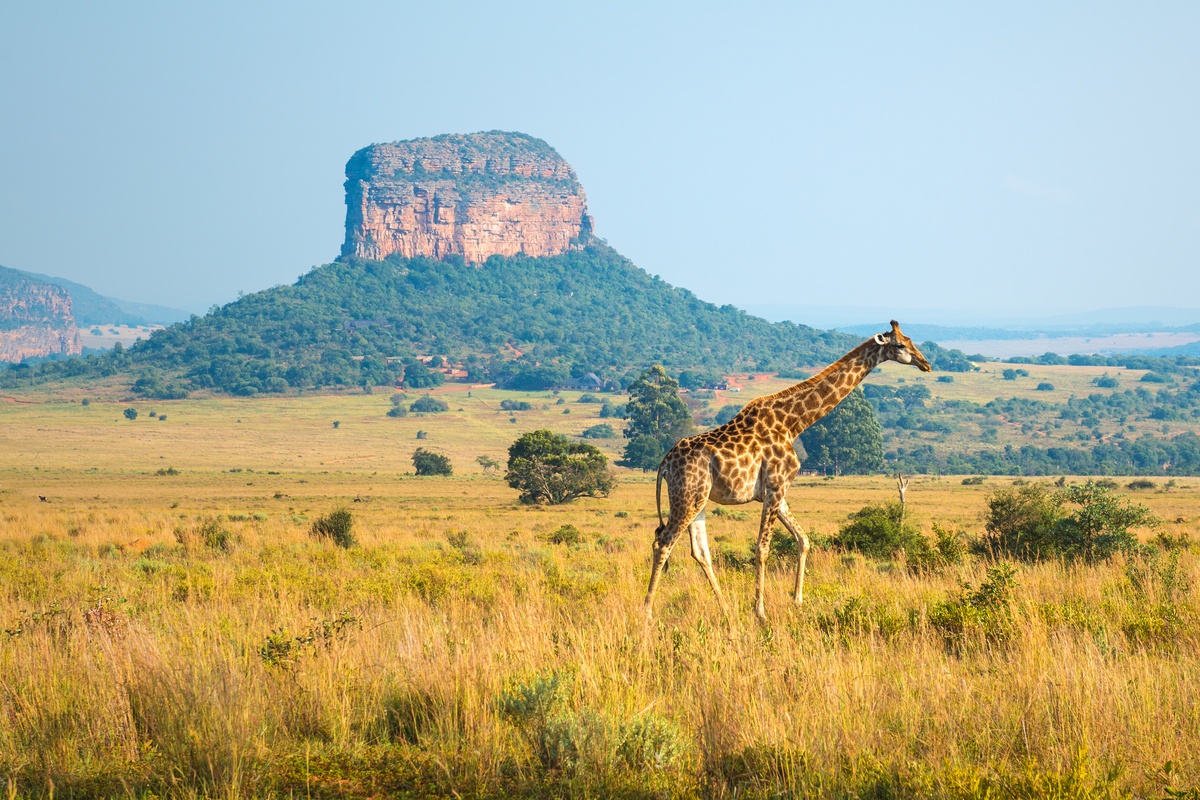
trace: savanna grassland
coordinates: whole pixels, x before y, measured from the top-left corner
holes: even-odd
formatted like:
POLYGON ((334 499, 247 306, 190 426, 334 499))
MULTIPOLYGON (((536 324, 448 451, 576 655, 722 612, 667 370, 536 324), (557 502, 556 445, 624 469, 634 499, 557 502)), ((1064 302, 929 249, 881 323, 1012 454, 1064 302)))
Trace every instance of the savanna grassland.
MULTIPOLYGON (((731 615, 723 617, 685 547, 675 552, 649 626, 640 613, 655 517, 653 476, 622 470, 613 495, 550 508, 524 507, 495 471, 483 473, 476 456, 498 459, 521 432, 543 427, 574 435, 599 422, 599 405, 555 397, 453 387, 447 413, 387 418, 390 394, 122 402, 93 388, 0 401, 0 777, 12 796, 435 797, 571 796, 1090 797, 1200 795, 1200 555, 1192 545, 1200 518, 1200 478, 1124 492, 1165 522, 1140 532, 1145 552, 1096 564, 1001 564, 977 554, 921 570, 837 551, 827 542, 851 512, 895 498, 894 479, 801 477, 788 500, 813 539, 803 607, 789 604, 795 550, 781 533, 768 576, 768 625, 753 620, 750 548, 758 506, 708 518, 731 615), (340 507, 351 512, 356 545, 343 549, 309 534, 314 522, 340 507), (419 445, 450 455, 454 478, 417 478, 409 458, 419 445), (528 412, 499 409, 509 398, 528 400, 528 412)), ((988 494, 1014 480, 996 477, 965 486, 960 478, 915 476, 908 492, 908 515, 918 528, 981 533, 988 494)), ((760 378, 711 402, 739 402, 772 384, 760 378)), ((621 439, 592 441, 614 455, 621 439)))

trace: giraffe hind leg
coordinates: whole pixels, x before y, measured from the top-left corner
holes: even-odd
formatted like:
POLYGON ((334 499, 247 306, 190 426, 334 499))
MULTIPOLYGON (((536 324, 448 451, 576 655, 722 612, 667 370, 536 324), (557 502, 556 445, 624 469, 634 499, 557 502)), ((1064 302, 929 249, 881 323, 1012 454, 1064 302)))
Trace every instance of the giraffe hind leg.
POLYGON ((657 528, 653 546, 652 564, 649 584, 643 609, 648 621, 651 617, 653 600, 660 579, 668 559, 676 541, 687 526, 687 522, 676 521, 673 513, 665 525, 661 525, 657 528))
POLYGON ((707 538, 705 518, 705 511, 702 509, 689 526, 693 558, 699 563, 723 611, 727 611, 727 605, 718 584, 713 567, 707 538))

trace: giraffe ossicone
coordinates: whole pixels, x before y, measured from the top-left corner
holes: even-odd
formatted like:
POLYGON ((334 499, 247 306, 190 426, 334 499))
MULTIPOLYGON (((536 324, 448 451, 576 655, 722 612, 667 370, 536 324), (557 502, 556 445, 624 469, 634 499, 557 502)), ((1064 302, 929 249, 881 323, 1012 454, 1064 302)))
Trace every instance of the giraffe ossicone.
POLYGON ((651 616, 654 596, 668 557, 685 528, 689 532, 693 558, 700 564, 722 608, 726 607, 712 564, 703 511, 708 500, 723 505, 740 505, 756 500, 763 504, 756 550, 756 591, 754 611, 757 617, 765 620, 764 590, 765 568, 774 522, 778 519, 798 543, 798 558, 793 601, 802 603, 805 563, 811 543, 795 521, 786 502, 786 492, 801 466, 792 444, 800 433, 833 409, 880 363, 887 361, 910 364, 925 372, 932 370, 930 364, 893 319, 890 331, 875 335, 809 379, 774 394, 752 400, 728 423, 701 434, 682 439, 668 452, 659 466, 656 493, 660 523, 655 534, 650 580, 644 608, 647 619, 651 616), (662 520, 661 487, 666 482, 670 509, 666 522, 662 520))

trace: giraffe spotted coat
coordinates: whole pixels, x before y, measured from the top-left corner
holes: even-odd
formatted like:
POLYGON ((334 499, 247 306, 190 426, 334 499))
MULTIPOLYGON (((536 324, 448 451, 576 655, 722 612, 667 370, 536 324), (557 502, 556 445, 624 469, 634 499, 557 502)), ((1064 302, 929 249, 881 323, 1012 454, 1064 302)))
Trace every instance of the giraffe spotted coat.
POLYGON ((794 591, 794 602, 801 603, 806 556, 811 545, 787 506, 786 493, 801 464, 792 445, 799 434, 830 411, 881 362, 890 360, 913 365, 926 372, 932 367, 894 320, 891 331, 874 336, 812 378, 777 393, 750 401, 731 421, 710 431, 680 440, 664 458, 658 470, 657 494, 660 523, 655 535, 650 581, 644 608, 647 618, 651 615, 654 595, 671 550, 685 529, 689 531, 693 558, 698 562, 723 608, 724 600, 714 572, 707 539, 704 509, 709 500, 722 505, 740 505, 756 500, 763 504, 756 550, 755 616, 765 620, 764 592, 765 566, 774 523, 777 518, 797 540, 799 553, 794 591), (661 487, 666 483, 669 501, 669 517, 662 522, 661 487))

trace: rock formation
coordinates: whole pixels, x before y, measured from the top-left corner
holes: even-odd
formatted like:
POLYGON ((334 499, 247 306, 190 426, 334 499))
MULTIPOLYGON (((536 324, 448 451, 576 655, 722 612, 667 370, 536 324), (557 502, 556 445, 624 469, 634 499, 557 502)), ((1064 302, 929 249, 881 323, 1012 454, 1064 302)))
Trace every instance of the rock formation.
POLYGON ((492 255, 550 256, 583 244, 591 237, 592 221, 587 211, 585 194, 569 164, 544 141, 520 133, 492 132, 461 135, 448 135, 370 146, 355 153, 346 165, 346 236, 342 254, 380 260, 390 255, 444 257, 457 254, 472 262, 482 262, 492 255))
POLYGON ((26 358, 61 354, 78 356, 82 351, 81 339, 72 313, 70 294, 65 288, 32 280, 15 271, 0 267, 0 362, 19 362, 26 358))

